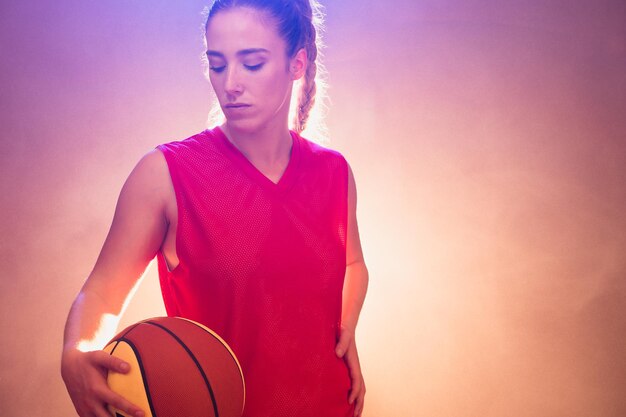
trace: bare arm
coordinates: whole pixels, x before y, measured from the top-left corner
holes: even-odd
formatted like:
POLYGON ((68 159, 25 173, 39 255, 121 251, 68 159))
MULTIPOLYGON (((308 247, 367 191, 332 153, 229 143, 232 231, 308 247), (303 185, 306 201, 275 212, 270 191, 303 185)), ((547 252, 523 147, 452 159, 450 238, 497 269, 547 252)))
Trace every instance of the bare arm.
MULTIPOLYGON (((122 365, 99 350, 113 336, 126 301, 148 264, 161 246, 168 227, 165 208, 167 199, 173 191, 163 154, 155 150, 143 157, 129 176, 121 191, 111 227, 95 266, 70 309, 65 328, 62 362, 62 373, 68 389, 79 415, 103 415, 103 403, 123 404, 122 409, 130 407, 101 384, 104 378, 99 378, 93 371, 96 367, 101 375, 106 375, 106 368, 124 372, 122 365)), ((132 413, 137 409, 129 408, 132 413)))
POLYGON ((359 316, 364 302, 367 290, 369 279, 368 271, 364 260, 361 246, 356 213, 357 199, 356 183, 351 169, 349 167, 348 200, 348 225, 347 248, 347 265, 343 293, 342 322, 342 326, 350 329, 354 331, 357 325, 359 316))
POLYGON ((342 299, 341 335, 336 348, 336 352, 339 357, 343 357, 347 364, 351 375, 352 385, 348 401, 355 404, 354 416, 359 417, 363 411, 365 390, 365 385, 361 370, 355 339, 355 331, 366 294, 369 280, 368 271, 363 257, 359 234, 356 213, 357 196, 355 180, 349 167, 348 196, 348 230, 346 254, 346 262, 347 262, 342 299))

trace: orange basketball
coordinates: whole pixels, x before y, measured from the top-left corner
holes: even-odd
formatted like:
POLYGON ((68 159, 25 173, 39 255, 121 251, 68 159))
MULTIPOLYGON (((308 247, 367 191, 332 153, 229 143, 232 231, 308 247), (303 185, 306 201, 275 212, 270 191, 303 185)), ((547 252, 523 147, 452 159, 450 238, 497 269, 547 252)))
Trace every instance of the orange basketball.
MULTIPOLYGON (((128 327, 115 336, 105 348, 107 352, 129 363, 132 369, 126 374, 110 372, 107 379, 110 388, 143 409, 146 417, 238 417, 242 415, 245 398, 245 386, 242 371, 236 356, 227 344, 214 332, 202 325, 187 319, 171 317, 158 317, 139 322, 128 327)), ((125 413, 110 406, 111 413, 117 417, 128 417, 125 413)))

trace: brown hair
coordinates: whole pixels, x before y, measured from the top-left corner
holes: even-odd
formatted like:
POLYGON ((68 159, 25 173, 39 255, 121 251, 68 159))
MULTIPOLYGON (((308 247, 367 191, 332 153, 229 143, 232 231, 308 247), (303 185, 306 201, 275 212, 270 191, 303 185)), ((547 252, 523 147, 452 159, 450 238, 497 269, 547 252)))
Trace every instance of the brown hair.
MULTIPOLYGON (((300 134, 306 127, 315 104, 323 101, 325 90, 325 83, 323 79, 324 70, 319 61, 320 50, 322 46, 320 33, 323 25, 323 15, 321 6, 317 0, 214 0, 211 6, 205 10, 206 18, 203 28, 205 32, 211 18, 222 10, 238 7, 249 7, 264 11, 274 18, 278 32, 287 44, 286 53, 288 58, 293 58, 300 49, 304 48, 307 54, 307 63, 306 72, 299 84, 300 88, 295 93, 296 107, 292 108, 292 112, 290 127, 300 134)), ((316 125, 317 134, 323 134, 323 129, 316 125)))

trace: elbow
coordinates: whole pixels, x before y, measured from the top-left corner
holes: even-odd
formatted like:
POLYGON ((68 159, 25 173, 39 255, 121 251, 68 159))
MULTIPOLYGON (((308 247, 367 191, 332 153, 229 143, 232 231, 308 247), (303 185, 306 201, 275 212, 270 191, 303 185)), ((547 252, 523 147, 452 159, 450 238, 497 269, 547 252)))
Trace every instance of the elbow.
POLYGON ((357 278, 363 288, 366 289, 368 285, 369 279, 369 272, 364 260, 361 258, 351 262, 347 264, 346 268, 350 276, 357 278))

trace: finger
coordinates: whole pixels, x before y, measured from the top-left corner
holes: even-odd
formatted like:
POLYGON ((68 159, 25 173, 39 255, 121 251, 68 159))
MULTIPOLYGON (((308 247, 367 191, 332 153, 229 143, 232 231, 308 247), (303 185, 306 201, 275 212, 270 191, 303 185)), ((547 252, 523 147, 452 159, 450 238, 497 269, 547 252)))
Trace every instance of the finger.
POLYGON ((364 397, 362 396, 360 396, 355 407, 355 417, 360 417, 363 411, 364 405, 364 397))
POLYGON ((362 379, 359 384, 358 393, 356 389, 351 392, 351 397, 354 396, 354 416, 357 417, 361 415, 363 410, 364 399, 365 391, 365 387, 362 379))
POLYGON ((364 383, 362 383, 362 387, 360 397, 358 401, 359 401, 359 415, 361 415, 363 411, 364 407, 364 399, 366 391, 366 388, 364 383))
POLYGON ((336 349, 336 353, 338 357, 343 357, 346 352, 347 352, 352 340, 352 336, 350 332, 343 330, 342 330, 339 341, 337 344, 336 349))
MULTIPOLYGON (((110 405, 129 415, 136 417, 143 417, 144 413, 140 408, 132 403, 121 396, 110 390, 107 390, 102 393, 101 397, 105 403, 110 405)), ((110 417, 110 414, 107 415, 110 417)))
POLYGON ((345 356, 345 360, 348 366, 350 373, 351 379, 352 377, 353 382, 358 379, 361 380, 362 376, 360 368, 360 362, 355 348, 352 345, 345 356))
POLYGON ((85 402, 81 408, 82 411, 78 412, 79 417, 111 417, 111 413, 107 410, 106 405, 101 401, 95 398, 94 397, 91 401, 85 402))
POLYGON ((94 416, 97 417, 111 417, 111 413, 108 410, 105 405, 101 405, 94 410, 94 416))
POLYGON ((130 365, 126 362, 119 358, 111 355, 106 352, 102 351, 94 351, 90 353, 90 357, 93 362, 98 365, 109 370, 121 373, 127 373, 130 369, 130 365))
POLYGON ((362 383, 360 378, 356 378, 358 379, 353 379, 352 383, 352 387, 350 391, 349 399, 348 400, 349 404, 353 404, 358 398, 361 390, 361 387, 362 383))

